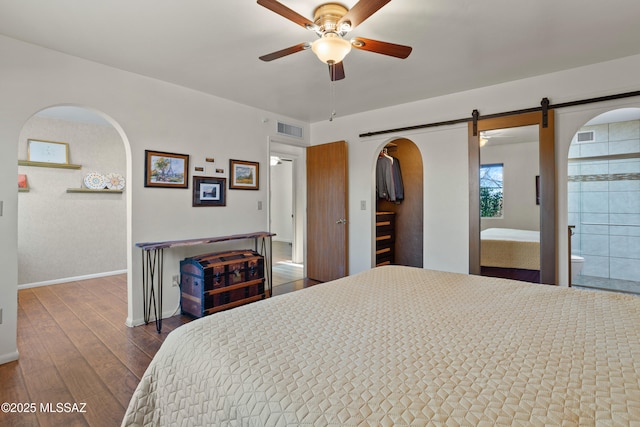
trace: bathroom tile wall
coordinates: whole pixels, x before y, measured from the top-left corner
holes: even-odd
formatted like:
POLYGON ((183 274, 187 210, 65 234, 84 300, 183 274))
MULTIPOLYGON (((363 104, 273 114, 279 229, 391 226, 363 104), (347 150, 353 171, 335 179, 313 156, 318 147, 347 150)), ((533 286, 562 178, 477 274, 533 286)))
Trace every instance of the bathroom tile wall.
POLYGON ((586 126, 580 131, 595 131, 595 142, 577 143, 575 136, 569 152, 569 185, 568 190, 569 224, 576 226, 572 242, 572 253, 583 256, 585 260, 582 275, 627 280, 640 281, 640 120, 586 126), (605 158, 622 154, 631 154, 630 158, 617 159, 605 158), (606 156, 604 158, 588 159, 596 156, 606 156))

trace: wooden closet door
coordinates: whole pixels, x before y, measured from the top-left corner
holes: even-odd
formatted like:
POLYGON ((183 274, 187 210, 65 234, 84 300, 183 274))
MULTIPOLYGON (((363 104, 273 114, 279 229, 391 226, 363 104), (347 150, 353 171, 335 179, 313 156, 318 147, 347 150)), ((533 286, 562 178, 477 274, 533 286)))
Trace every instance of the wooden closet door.
POLYGON ((307 274, 308 278, 324 282, 346 276, 348 271, 348 148, 345 140, 331 143, 307 147, 307 274))

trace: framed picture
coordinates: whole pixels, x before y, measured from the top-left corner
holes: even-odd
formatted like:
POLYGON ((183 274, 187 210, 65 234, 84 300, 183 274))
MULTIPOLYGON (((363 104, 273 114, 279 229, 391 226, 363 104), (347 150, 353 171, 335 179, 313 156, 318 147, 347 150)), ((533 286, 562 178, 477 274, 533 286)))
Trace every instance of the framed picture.
POLYGON ((255 162, 236 160, 231 159, 229 171, 230 176, 229 189, 234 189, 259 190, 259 163, 255 162))
POLYGON ((225 192, 226 182, 226 178, 205 177, 201 176, 193 176, 193 199, 192 206, 196 207, 201 206, 226 206, 226 197, 225 192))
POLYGON ((18 188, 19 192, 28 192, 29 188, 26 174, 18 174, 18 188))
POLYGON ((189 168, 189 155, 145 150, 145 187, 183 188, 188 188, 189 168))
POLYGON ((69 143, 28 139, 27 143, 28 155, 28 160, 32 162, 37 162, 61 164, 69 164, 69 148, 68 144, 69 143))
POLYGON ((537 175, 535 180, 536 186, 536 205, 540 205, 540 177, 541 176, 537 175))

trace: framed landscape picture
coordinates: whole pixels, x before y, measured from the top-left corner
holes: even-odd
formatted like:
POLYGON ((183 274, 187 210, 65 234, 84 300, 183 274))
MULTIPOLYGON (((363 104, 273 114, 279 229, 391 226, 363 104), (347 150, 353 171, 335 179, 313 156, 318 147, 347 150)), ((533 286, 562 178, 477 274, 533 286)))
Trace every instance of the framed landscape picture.
POLYGON ((183 188, 188 188, 189 168, 189 155, 145 150, 145 187, 183 188))
POLYGON ((226 197, 225 192, 226 182, 226 178, 207 177, 199 176, 193 176, 193 201, 192 206, 196 207, 203 206, 226 206, 226 197))
POLYGON ((236 160, 232 159, 230 162, 230 172, 229 170, 230 177, 229 188, 232 189, 259 190, 259 163, 255 162, 236 160))

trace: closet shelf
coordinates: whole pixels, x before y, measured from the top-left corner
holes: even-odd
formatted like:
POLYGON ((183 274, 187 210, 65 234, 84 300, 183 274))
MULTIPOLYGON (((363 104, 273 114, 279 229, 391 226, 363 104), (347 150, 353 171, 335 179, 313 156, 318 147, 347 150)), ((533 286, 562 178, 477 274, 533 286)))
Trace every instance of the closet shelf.
POLYGON ((77 188, 69 188, 65 191, 68 193, 123 193, 123 190, 103 189, 99 189, 77 188))
POLYGON ((18 165, 23 166, 45 167, 50 168, 74 169, 81 169, 81 165, 73 164, 50 163, 46 162, 37 162, 25 160, 18 160, 18 165))

